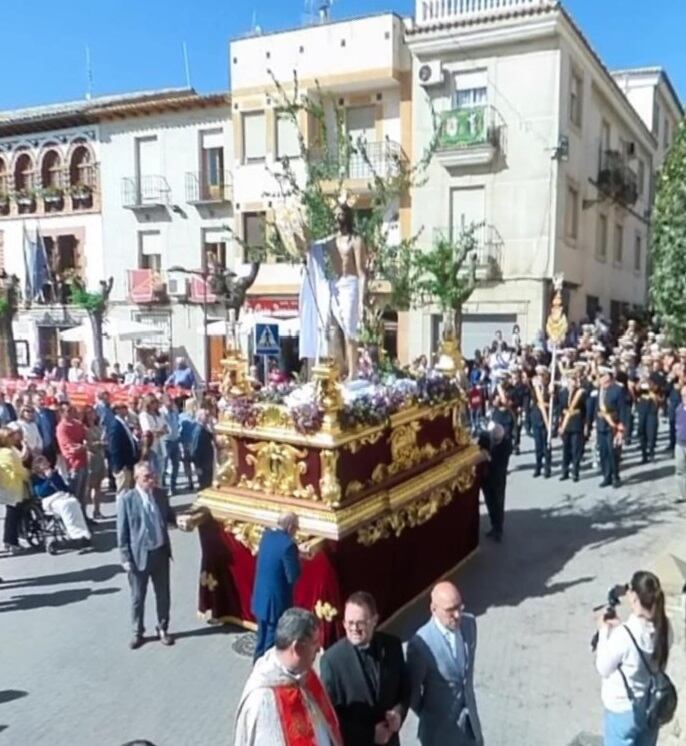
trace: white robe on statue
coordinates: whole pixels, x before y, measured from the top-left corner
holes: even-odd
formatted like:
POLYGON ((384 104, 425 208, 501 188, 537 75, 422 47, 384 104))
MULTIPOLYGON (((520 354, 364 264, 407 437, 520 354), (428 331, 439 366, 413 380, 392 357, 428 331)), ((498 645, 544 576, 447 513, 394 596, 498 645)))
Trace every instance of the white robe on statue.
MULTIPOLYGON (((234 746, 288 746, 284 736, 275 696, 271 687, 296 683, 302 678, 291 673, 281 666, 276 655, 276 649, 272 648, 261 658, 257 661, 245 685, 237 711, 235 730, 234 746)), ((316 739, 312 746, 336 746, 335 741, 330 736, 326 720, 312 698, 305 696, 316 739)))
POLYGON ((324 252, 328 249, 329 238, 312 243, 307 253, 306 263, 302 276, 299 300, 300 331, 299 338, 299 357, 313 359, 327 355, 328 347, 326 328, 331 304, 331 288, 326 276, 324 252))

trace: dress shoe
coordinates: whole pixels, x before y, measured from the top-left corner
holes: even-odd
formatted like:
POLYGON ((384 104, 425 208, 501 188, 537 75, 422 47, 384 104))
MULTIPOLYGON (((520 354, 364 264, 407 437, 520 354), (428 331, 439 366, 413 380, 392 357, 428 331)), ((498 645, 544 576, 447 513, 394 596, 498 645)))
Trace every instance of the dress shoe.
POLYGON ((541 471, 537 469, 537 470, 534 471, 533 476, 535 478, 540 477, 541 471))
POLYGON ((579 474, 574 474, 573 476, 573 480, 574 482, 578 482, 579 480, 579 474))
POLYGON ((129 649, 134 650, 140 648, 143 644, 143 639, 142 635, 136 635, 129 641, 129 649))
POLYGON ((612 484, 612 486, 615 490, 616 489, 621 487, 621 480, 615 480, 612 484))
POLYGON ((563 474, 560 478, 559 482, 560 481, 565 481, 569 479, 569 475, 567 474, 563 474))
POLYGON ((600 483, 599 487, 604 488, 610 486, 611 482, 608 480, 604 480, 600 483))
POLYGON ((486 537, 491 539, 499 543, 502 539, 502 531, 497 531, 496 529, 492 529, 486 533, 486 537))
POLYGON ((158 629, 157 632, 158 638, 163 645, 169 646, 174 645, 174 639, 167 631, 162 629, 158 629))

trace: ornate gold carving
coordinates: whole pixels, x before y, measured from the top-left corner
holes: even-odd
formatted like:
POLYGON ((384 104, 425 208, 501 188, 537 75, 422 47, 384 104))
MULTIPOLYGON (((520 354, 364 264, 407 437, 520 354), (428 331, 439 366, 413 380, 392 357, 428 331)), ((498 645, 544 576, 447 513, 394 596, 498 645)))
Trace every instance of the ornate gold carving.
POLYGON ((471 488, 476 478, 476 468, 473 464, 464 468, 459 471, 455 480, 457 488, 462 492, 471 488))
POLYGON ((200 585, 207 588, 210 592, 214 592, 215 589, 218 584, 218 582, 210 572, 203 571, 200 576, 200 585))
POLYGON ((226 354, 226 358, 221 361, 221 366, 224 370, 220 387, 220 391, 225 398, 233 396, 242 396, 250 393, 250 383, 248 379, 248 361, 244 358, 239 350, 233 349, 229 349, 226 354))
POLYGON ((224 522, 224 530, 232 535, 242 544, 252 552, 253 556, 257 554, 259 546, 265 527, 261 525, 242 521, 232 520, 228 520, 224 522))
POLYGON ((236 439, 230 436, 219 434, 216 439, 217 449, 217 460, 218 466, 214 481, 216 487, 235 485, 238 479, 237 469, 238 457, 238 447, 236 439))
POLYGON ((320 458, 321 478, 319 484, 320 494, 323 501, 334 508, 340 505, 342 494, 340 483, 337 476, 338 452, 333 450, 324 449, 320 451, 320 458))
POLYGON ((417 444, 417 436, 421 428, 421 424, 415 420, 404 425, 402 425, 392 430, 390 437, 390 444, 392 463, 389 467, 390 473, 396 473, 411 467, 416 463, 419 455, 419 450, 417 444))
POLYGON ((343 405, 338 368, 333 362, 325 360, 313 367, 314 395, 315 402, 323 412, 322 431, 329 434, 340 434, 339 413, 343 405))
POLYGON ((307 465, 303 460, 307 455, 306 451, 297 449, 290 445, 271 441, 248 444, 246 447, 250 454, 246 456, 246 463, 254 466, 254 478, 248 479, 245 474, 241 476, 238 486, 253 490, 294 497, 302 499, 316 499, 315 489, 310 485, 303 487, 301 478, 307 471, 307 465))
POLYGON ((353 480, 348 483, 346 490, 346 498, 355 496, 361 492, 364 488, 364 484, 357 480, 353 480))
POLYGON ((367 445, 374 445, 384 436, 384 428, 380 428, 375 432, 370 433, 347 443, 342 447, 348 450, 353 454, 355 454, 367 445))
POLYGON ((387 478, 388 474, 388 466, 384 463, 380 463, 373 469, 371 480, 373 484, 378 484, 382 482, 387 478))
POLYGON ((452 418, 453 430, 456 443, 461 446, 465 446, 470 444, 471 440, 470 434, 462 417, 463 408, 459 405, 453 406, 452 413, 452 418))
POLYGON ((292 418, 285 407, 275 404, 261 406, 257 418, 257 423, 258 427, 292 429, 293 425, 292 418))
POLYGON ((320 599, 315 603, 314 612, 317 617, 327 622, 332 622, 334 618, 338 615, 338 610, 328 602, 324 602, 320 599))

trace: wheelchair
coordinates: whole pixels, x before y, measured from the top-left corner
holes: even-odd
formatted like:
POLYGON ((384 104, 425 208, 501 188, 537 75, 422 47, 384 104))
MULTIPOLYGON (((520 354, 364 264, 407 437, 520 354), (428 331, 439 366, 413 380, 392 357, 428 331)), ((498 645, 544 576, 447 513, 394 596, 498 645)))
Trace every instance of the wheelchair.
POLYGON ((22 512, 19 525, 19 535, 24 538, 31 548, 42 549, 50 554, 55 555, 59 545, 67 541, 66 531, 60 518, 44 510, 40 499, 31 493, 29 498, 21 504, 22 512))

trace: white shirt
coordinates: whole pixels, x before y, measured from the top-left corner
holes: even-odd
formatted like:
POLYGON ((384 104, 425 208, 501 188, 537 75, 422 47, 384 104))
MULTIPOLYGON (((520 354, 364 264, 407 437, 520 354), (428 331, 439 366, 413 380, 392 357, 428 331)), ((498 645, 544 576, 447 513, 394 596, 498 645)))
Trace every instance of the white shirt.
POLYGON ((86 374, 82 369, 78 368, 70 367, 68 373, 68 382, 80 382, 84 380, 86 374))
POLYGON ((19 422, 23 435, 24 442, 31 451, 42 451, 43 443, 37 424, 34 422, 28 422, 22 419, 19 422))
POLYGON ((139 415, 140 427, 143 433, 148 432, 153 433, 152 448, 157 452, 163 452, 162 436, 157 433, 166 426, 163 416, 160 414, 154 414, 143 411, 139 415))
MULTIPOLYGON (((629 712, 632 708, 625 684, 618 668, 619 664, 629 686, 636 698, 640 699, 645 692, 650 680, 650 676, 624 625, 613 628, 606 626, 600 631, 596 657, 596 668, 602 678, 601 697, 604 707, 611 712, 629 712)), ((650 664, 655 644, 655 629, 652 622, 632 614, 626 623, 650 664)))
POLYGON ((456 630, 452 630, 446 627, 434 616, 433 620, 444 639, 453 657, 457 664, 459 670, 464 674, 466 666, 466 655, 464 639, 459 626, 456 630))

